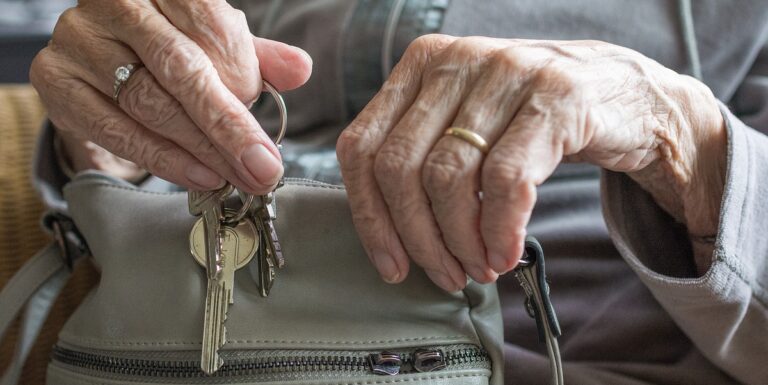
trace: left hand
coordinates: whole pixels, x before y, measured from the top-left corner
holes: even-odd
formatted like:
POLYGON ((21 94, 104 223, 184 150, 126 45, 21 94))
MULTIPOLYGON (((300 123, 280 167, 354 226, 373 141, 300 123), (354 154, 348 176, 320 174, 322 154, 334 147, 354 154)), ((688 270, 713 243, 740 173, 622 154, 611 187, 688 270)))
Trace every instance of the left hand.
POLYGON ((632 50, 597 41, 540 41, 430 35, 414 40, 378 94, 341 135, 337 149, 355 223, 364 247, 385 281, 398 283, 408 274, 409 256, 442 288, 451 292, 465 287, 467 274, 478 282, 489 282, 515 267, 521 255, 528 221, 536 199, 536 187, 545 181, 561 161, 585 161, 614 171, 627 172, 677 219, 687 224, 690 234, 708 235, 716 229, 725 165, 725 131, 723 119, 711 91, 697 80, 677 73, 632 50), (442 134, 450 126, 464 127, 482 136, 491 147, 487 156, 464 140, 442 134))

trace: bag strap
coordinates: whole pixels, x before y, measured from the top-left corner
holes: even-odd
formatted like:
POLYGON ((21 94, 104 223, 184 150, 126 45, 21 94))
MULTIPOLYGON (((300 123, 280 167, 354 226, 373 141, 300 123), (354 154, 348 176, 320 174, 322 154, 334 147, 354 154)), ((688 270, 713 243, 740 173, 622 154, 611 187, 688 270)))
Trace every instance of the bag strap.
POLYGON ((89 254, 87 247, 71 219, 61 213, 49 213, 44 219, 44 224, 52 230, 55 241, 44 248, 24 264, 21 268, 7 283, 0 292, 0 309, 4 309, 0 316, 0 336, 1 338, 24 308, 24 314, 21 321, 17 344, 9 366, 0 381, 0 385, 16 385, 19 381, 24 364, 56 299, 71 275, 73 264, 82 257, 89 254))

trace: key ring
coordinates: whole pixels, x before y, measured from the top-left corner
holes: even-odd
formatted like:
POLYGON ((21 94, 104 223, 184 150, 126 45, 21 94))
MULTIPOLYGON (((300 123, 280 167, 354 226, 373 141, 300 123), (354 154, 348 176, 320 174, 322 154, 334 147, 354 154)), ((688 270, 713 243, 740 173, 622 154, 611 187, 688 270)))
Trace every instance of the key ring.
POLYGON ((269 92, 275 101, 278 107, 280 115, 280 129, 277 136, 273 142, 279 147, 286 133, 287 129, 287 109, 283 98, 281 94, 277 91, 275 87, 265 80, 263 80, 263 88, 268 92, 269 92))
MULTIPOLYGON (((275 137, 274 142, 281 150, 281 143, 287 131, 287 109, 282 95, 267 81, 263 79, 263 88, 262 92, 268 92, 274 99, 278 107, 280 115, 280 128, 276 138, 275 137)), ((256 202, 255 198, 253 194, 241 194, 241 199, 246 196, 243 200, 243 205, 233 216, 224 218, 224 223, 227 224, 239 223, 251 210, 256 202)))

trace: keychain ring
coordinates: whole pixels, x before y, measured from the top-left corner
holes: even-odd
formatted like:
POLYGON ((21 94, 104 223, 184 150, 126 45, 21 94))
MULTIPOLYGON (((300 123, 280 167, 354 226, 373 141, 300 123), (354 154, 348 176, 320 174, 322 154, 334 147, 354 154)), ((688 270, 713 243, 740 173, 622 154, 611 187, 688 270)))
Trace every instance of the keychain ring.
POLYGON ((284 100, 282 96, 275 87, 271 85, 267 80, 263 80, 263 88, 262 92, 268 92, 272 96, 276 103, 278 107, 280 115, 280 128, 277 136, 274 141, 276 145, 280 145, 286 133, 287 129, 287 109, 284 100))
MULTIPOLYGON (((287 109, 282 95, 267 81, 263 79, 263 92, 268 92, 274 99, 278 107, 280 115, 280 128, 277 136, 274 141, 276 145, 280 148, 287 129, 287 109)), ((252 208, 255 203, 255 197, 251 194, 247 194, 242 206, 234 215, 225 217, 224 220, 227 224, 237 223, 245 217, 252 208)))

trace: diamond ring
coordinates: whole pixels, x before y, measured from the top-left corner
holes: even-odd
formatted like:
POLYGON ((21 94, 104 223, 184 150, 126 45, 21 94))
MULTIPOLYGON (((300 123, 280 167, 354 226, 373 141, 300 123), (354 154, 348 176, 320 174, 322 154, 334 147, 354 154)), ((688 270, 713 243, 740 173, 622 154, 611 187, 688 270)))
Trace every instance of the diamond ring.
POLYGON ((142 64, 138 63, 126 64, 128 65, 119 66, 115 71, 115 81, 113 87, 114 90, 113 95, 113 101, 119 105, 119 101, 118 97, 121 90, 124 84, 128 81, 131 76, 142 64))

